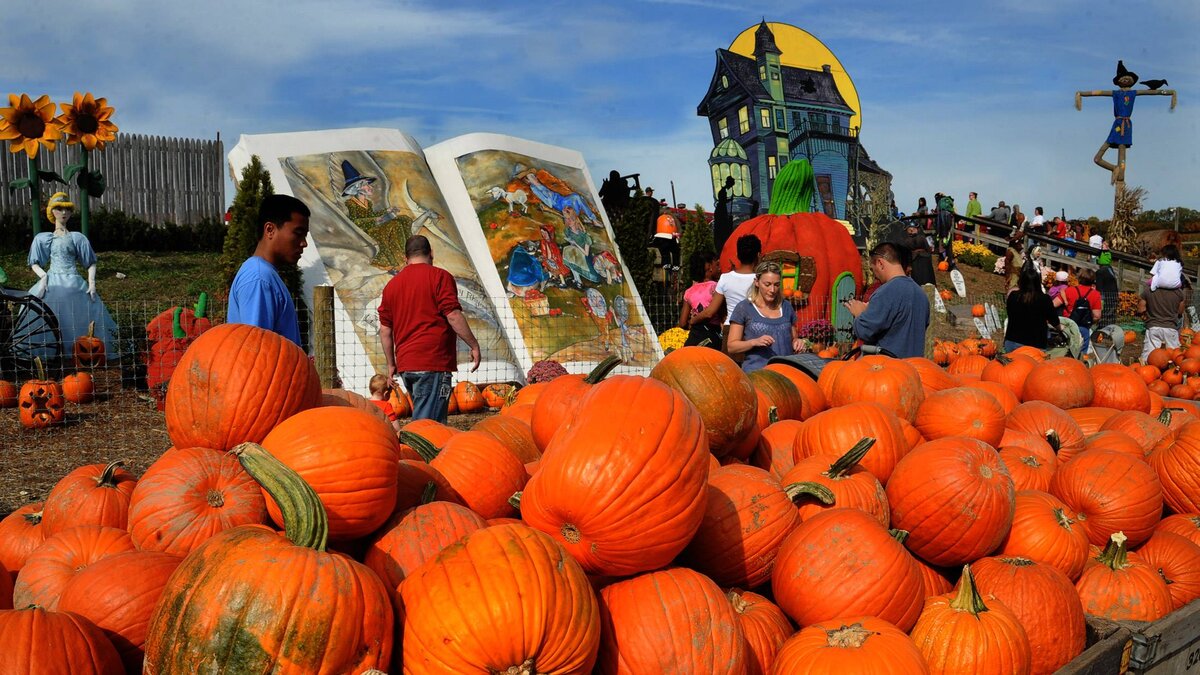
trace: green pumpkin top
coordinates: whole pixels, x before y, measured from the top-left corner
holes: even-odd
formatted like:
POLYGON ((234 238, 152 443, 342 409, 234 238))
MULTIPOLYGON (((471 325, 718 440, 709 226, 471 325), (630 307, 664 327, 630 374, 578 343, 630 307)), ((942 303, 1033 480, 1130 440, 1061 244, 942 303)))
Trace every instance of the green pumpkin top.
POLYGON ((815 189, 814 173, 811 165, 807 159, 796 159, 787 163, 777 175, 774 183, 769 211, 769 215, 789 215, 811 212, 815 189))

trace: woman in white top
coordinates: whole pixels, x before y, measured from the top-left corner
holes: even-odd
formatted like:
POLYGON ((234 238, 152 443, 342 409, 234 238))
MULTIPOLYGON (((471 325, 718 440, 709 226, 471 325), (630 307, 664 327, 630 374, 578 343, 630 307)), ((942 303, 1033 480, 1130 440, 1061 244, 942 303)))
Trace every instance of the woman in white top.
POLYGON ((738 263, 734 270, 721 275, 718 282, 710 304, 704 311, 693 314, 689 322, 692 325, 703 323, 712 317, 719 316, 721 312, 726 312, 723 328, 723 337, 727 339, 729 328, 729 315, 736 306, 745 299, 755 279, 754 269, 758 262, 762 248, 761 242, 757 236, 751 234, 739 237, 736 243, 738 263))

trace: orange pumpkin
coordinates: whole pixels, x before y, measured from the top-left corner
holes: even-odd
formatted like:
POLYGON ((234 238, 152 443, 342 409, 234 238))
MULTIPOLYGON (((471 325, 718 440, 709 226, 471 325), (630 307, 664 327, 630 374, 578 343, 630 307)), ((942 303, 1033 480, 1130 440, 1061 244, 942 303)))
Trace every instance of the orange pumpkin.
POLYGON ((1047 490, 1057 465, 1052 451, 1045 454, 1020 446, 999 447, 998 454, 1007 468, 1013 481, 1015 490, 1047 490))
POLYGON ((971 314, 973 317, 977 317, 981 318, 985 316, 986 312, 986 308, 981 304, 974 304, 971 309, 971 314))
POLYGON ((413 412, 411 396, 406 392, 399 390, 399 388, 393 388, 389 400, 394 412, 398 418, 406 418, 411 416, 413 412))
POLYGON ((1042 401, 1031 401, 1020 405, 1010 413, 1007 422, 1007 427, 1012 430, 1021 431, 1046 439, 1059 455, 1059 462, 1065 462, 1071 455, 1084 450, 1086 439, 1077 422, 1067 413, 1061 409, 1042 401))
POLYGON ((126 671, 117 652, 109 638, 90 621, 76 614, 54 611, 38 606, 29 606, 13 611, 0 611, 0 653, 6 654, 5 668, 14 673, 86 673, 90 675, 121 675, 126 671))
POLYGON ((834 674, 858 672, 898 673, 922 674, 929 672, 925 659, 907 635, 889 622, 870 616, 863 616, 824 621, 807 626, 783 643, 776 656, 774 673, 834 674))
POLYGON ((481 412, 486 409, 487 404, 480 389, 473 383, 464 380, 455 385, 452 394, 454 400, 460 413, 469 414, 481 412))
POLYGON ((13 606, 20 607, 35 604, 52 610, 57 609, 59 597, 69 581, 88 566, 106 557, 136 549, 127 532, 118 528, 84 525, 65 530, 47 539, 39 548, 30 555, 15 582, 13 594, 13 606))
POLYGON ((1156 526, 1156 532, 1162 531, 1175 533, 1185 537, 1200 546, 1200 514, 1174 514, 1166 517, 1156 526))
POLYGON ((620 375, 593 387, 544 455, 537 473, 530 479, 521 499, 521 517, 527 524, 553 536, 592 574, 627 575, 665 566, 682 550, 702 523, 705 511, 709 455, 704 423, 698 410, 678 391, 655 379, 620 375))
POLYGON ((951 594, 929 598, 919 620, 911 632, 911 638, 928 663, 932 673, 972 673, 976 675, 1030 675, 1032 656, 1028 637, 1017 616, 1001 602, 993 597, 985 601, 975 584, 972 570, 966 565, 957 590, 951 594))
POLYGON ((1123 336, 1125 345, 1133 344, 1137 340, 1138 336, 1136 332, 1132 330, 1125 330, 1123 336))
POLYGON ((799 420, 805 420, 825 410, 828 406, 825 396, 816 382, 802 370, 786 364, 769 364, 763 369, 778 373, 786 377, 796 387, 802 402, 799 420))
POLYGON ((1177 513, 1193 513, 1200 512, 1200 477, 1195 475, 1196 468, 1200 463, 1200 421, 1191 421, 1160 440, 1148 455, 1147 460, 1161 482, 1163 497, 1170 508, 1177 513))
POLYGON ((1169 366, 1173 365, 1173 352, 1169 349, 1163 347, 1159 347, 1150 351, 1146 358, 1146 364, 1156 367, 1161 371, 1166 370, 1169 366))
POLYGON ((68 402, 83 404, 92 402, 95 397, 95 388, 92 376, 85 372, 79 372, 64 377, 62 385, 63 396, 68 402))
POLYGON ((526 485, 527 476, 523 462, 510 450, 493 436, 480 431, 468 431, 452 436, 429 464, 441 473, 454 491, 465 501, 466 505, 484 518, 508 517, 513 515, 514 508, 509 499, 526 485))
MULTIPOLYGON (((718 459, 731 454, 743 459, 749 456, 756 446, 759 434, 758 419, 758 401, 752 381, 732 359, 717 350, 699 346, 681 348, 664 357, 650 372, 650 377, 665 383, 682 394, 698 410, 707 434, 708 447, 718 459)), ((538 437, 537 419, 535 415, 534 438, 538 437)))
MULTIPOLYGON (((1149 392, 1144 381, 1138 374, 1119 364, 1098 364, 1090 370, 1094 385, 1094 394, 1090 405, 1094 406, 1114 408, 1121 410, 1139 410, 1147 413, 1150 408, 1149 392)), ((1196 360, 1197 372, 1200 372, 1200 360, 1196 360)))
POLYGON ((541 454, 533 438, 529 424, 514 417, 499 415, 493 415, 484 418, 475 424, 473 430, 481 432, 493 437, 508 449, 523 463, 528 463, 540 460, 541 454))
POLYGON ((1082 362, 1069 357, 1058 357, 1040 363, 1031 370, 1023 392, 1023 401, 1044 401, 1065 410, 1089 405, 1094 396, 1094 385, 1090 371, 1082 362))
MULTIPOLYGON (((948 289, 941 289, 939 292, 940 297, 945 301, 949 301, 954 297, 954 293, 948 289)), ((948 269, 948 265, 944 262, 939 263, 939 268, 944 265, 946 265, 946 269, 948 269)))
POLYGON ((910 532, 905 546, 926 561, 935 565, 950 566, 977 559, 997 548, 1009 530, 1013 516, 1015 499, 1012 479, 996 451, 981 441, 964 437, 946 437, 923 444, 901 459, 887 484, 887 496, 891 510, 893 527, 910 532), (962 518, 961 513, 973 513, 973 518, 962 518))
POLYGON ((909 451, 910 447, 899 420, 892 411, 877 403, 869 402, 860 402, 829 409, 804 422, 796 436, 793 445, 793 458, 796 463, 813 454, 841 454, 864 438, 874 438, 876 442, 870 453, 862 459, 862 465, 884 484, 888 482, 897 463, 909 451))
POLYGON ((1149 538, 1161 516, 1163 504, 1163 492, 1156 472, 1142 459, 1125 454, 1106 450, 1087 450, 1059 467, 1051 481, 1050 492, 1082 516, 1081 521, 1092 545, 1100 545, 1107 541, 1114 532, 1123 531, 1130 541, 1138 546, 1149 538))
MULTIPOLYGON (((767 399, 768 406, 776 409, 777 420, 802 420, 803 404, 800 393, 788 378, 780 373, 763 369, 749 373, 749 378, 757 391, 767 399)), ((759 418, 765 416, 761 398, 758 413, 759 418)), ((765 428, 766 424, 760 424, 760 428, 765 428)))
POLYGON ((13 382, 5 380, 0 380, 0 408, 10 408, 17 407, 18 403, 19 392, 18 388, 13 382))
POLYGON ((20 424, 26 428, 35 429, 45 428, 63 422, 65 402, 60 385, 55 381, 45 379, 44 369, 40 358, 35 358, 38 377, 25 382, 20 389, 18 400, 20 424))
POLYGON ((1013 524, 1000 549, 998 554, 1009 557, 1023 557, 1047 564, 1060 570, 1071 580, 1077 579, 1085 566, 1089 552, 1087 533, 1079 522, 1079 517, 1072 509, 1057 498, 1045 492, 1026 490, 1016 493, 1013 524))
POLYGON ((857 402, 875 402, 891 410, 898 416, 912 422, 925 395, 920 377, 915 368, 902 360, 872 354, 848 363, 840 369, 832 387, 831 406, 841 406, 857 402))
POLYGON ((961 387, 937 392, 927 397, 918 410, 914 424, 923 437, 929 440, 950 436, 964 436, 978 439, 992 446, 998 446, 1004 434, 1006 417, 1004 409, 994 396, 978 388, 961 387))
MULTIPOLYGON (((1142 449, 1144 453, 1148 453, 1157 443, 1172 431, 1171 422, 1174 416, 1168 412, 1167 424, 1145 413, 1137 411, 1125 411, 1117 414, 1105 421, 1101 426, 1101 431, 1119 431, 1125 433, 1136 441, 1142 449)), ((1186 421, 1186 417, 1180 417, 1180 427, 1186 421)))
POLYGON ((988 363, 980 373, 981 380, 988 382, 995 382, 1005 386, 1019 399, 1022 397, 1026 381, 1030 373, 1037 364, 1035 360, 1024 354, 999 355, 995 360, 988 363))
POLYGON ((951 362, 947 369, 951 375, 966 376, 977 376, 981 377, 982 371, 992 362, 984 356, 978 354, 964 353, 956 359, 951 362))
POLYGON ((926 397, 935 392, 959 386, 959 383, 934 361, 920 357, 911 357, 903 360, 916 370, 923 386, 926 397))
POLYGON ((943 260, 938 263, 937 267, 938 271, 949 271, 949 265, 947 261, 943 260))
POLYGON ((767 471, 776 478, 782 480, 783 475, 794 466, 793 448, 796 436, 803 423, 795 420, 782 420, 767 426, 761 433, 758 447, 751 459, 751 464, 767 471))
POLYGON ((444 501, 433 501, 396 513, 372 535, 362 562, 377 574, 391 592, 394 600, 399 600, 398 591, 401 583, 425 562, 434 558, 443 550, 471 533, 489 526, 486 520, 464 506, 444 501))
POLYGON ((1172 610, 1178 609, 1200 597, 1200 546, 1183 536, 1167 531, 1156 531, 1150 539, 1136 551, 1167 583, 1172 600, 1172 610))
POLYGON ((503 383, 501 384, 490 384, 484 387, 482 391, 483 396, 488 408, 493 409, 499 409, 506 403, 513 394, 515 388, 510 384, 503 383))
POLYGON ((746 656, 747 675, 770 673, 778 651, 782 644, 794 631, 790 621, 782 611, 765 597, 749 591, 739 591, 735 589, 726 593, 742 631, 748 652, 746 656))
POLYGON ((796 502, 797 510, 801 520, 807 519, 820 512, 832 508, 856 508, 870 513, 886 528, 889 524, 889 511, 886 494, 882 485, 877 478, 859 464, 874 444, 874 439, 867 438, 862 440, 840 456, 833 454, 816 454, 801 460, 783 477, 782 482, 790 497, 796 502), (822 491, 814 491, 815 486, 828 490, 828 499, 822 491), (800 488, 808 488, 807 493, 802 493, 800 488))
POLYGON ((1111 536, 1104 550, 1091 559, 1075 585, 1087 614, 1115 621, 1155 621, 1172 611, 1173 601, 1166 581, 1137 554, 1127 552, 1125 534, 1116 531, 1111 536))
POLYGON ((41 526, 43 502, 35 502, 18 508, 0 521, 0 566, 4 567, 14 580, 28 558, 44 541, 44 531, 41 526))
POLYGON ((86 334, 77 337, 73 346, 74 364, 80 368, 96 368, 104 365, 106 361, 106 353, 104 341, 94 335, 95 322, 91 321, 88 326, 86 334))
POLYGON ((47 498, 42 517, 42 527, 47 538, 73 527, 88 525, 111 527, 124 530, 127 526, 130 498, 136 486, 137 480, 132 474, 122 468, 123 461, 116 461, 106 464, 94 464, 77 468, 58 481, 47 498))

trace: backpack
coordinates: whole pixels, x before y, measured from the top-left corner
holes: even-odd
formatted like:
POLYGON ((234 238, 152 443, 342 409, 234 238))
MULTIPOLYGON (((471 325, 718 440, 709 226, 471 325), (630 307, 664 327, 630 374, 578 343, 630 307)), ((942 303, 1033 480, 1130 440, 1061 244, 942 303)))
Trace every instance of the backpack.
MULTIPOLYGON (((1081 290, 1081 287, 1075 287, 1077 297, 1070 309, 1069 314, 1066 316, 1083 329, 1091 326, 1093 318, 1092 307, 1087 297, 1094 291, 1090 287, 1086 293, 1081 290)), ((1064 300, 1066 300, 1066 294, 1064 290, 1064 300)))

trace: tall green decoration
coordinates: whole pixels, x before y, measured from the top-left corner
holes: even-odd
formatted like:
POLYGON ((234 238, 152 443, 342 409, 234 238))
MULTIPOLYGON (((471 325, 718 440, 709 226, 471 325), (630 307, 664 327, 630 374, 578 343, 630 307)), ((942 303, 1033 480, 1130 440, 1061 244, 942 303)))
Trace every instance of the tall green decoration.
POLYGON ((815 193, 815 179, 812 167, 807 159, 796 159, 787 163, 776 177, 772 192, 769 213, 773 215, 787 215, 812 212, 812 206, 815 193))

